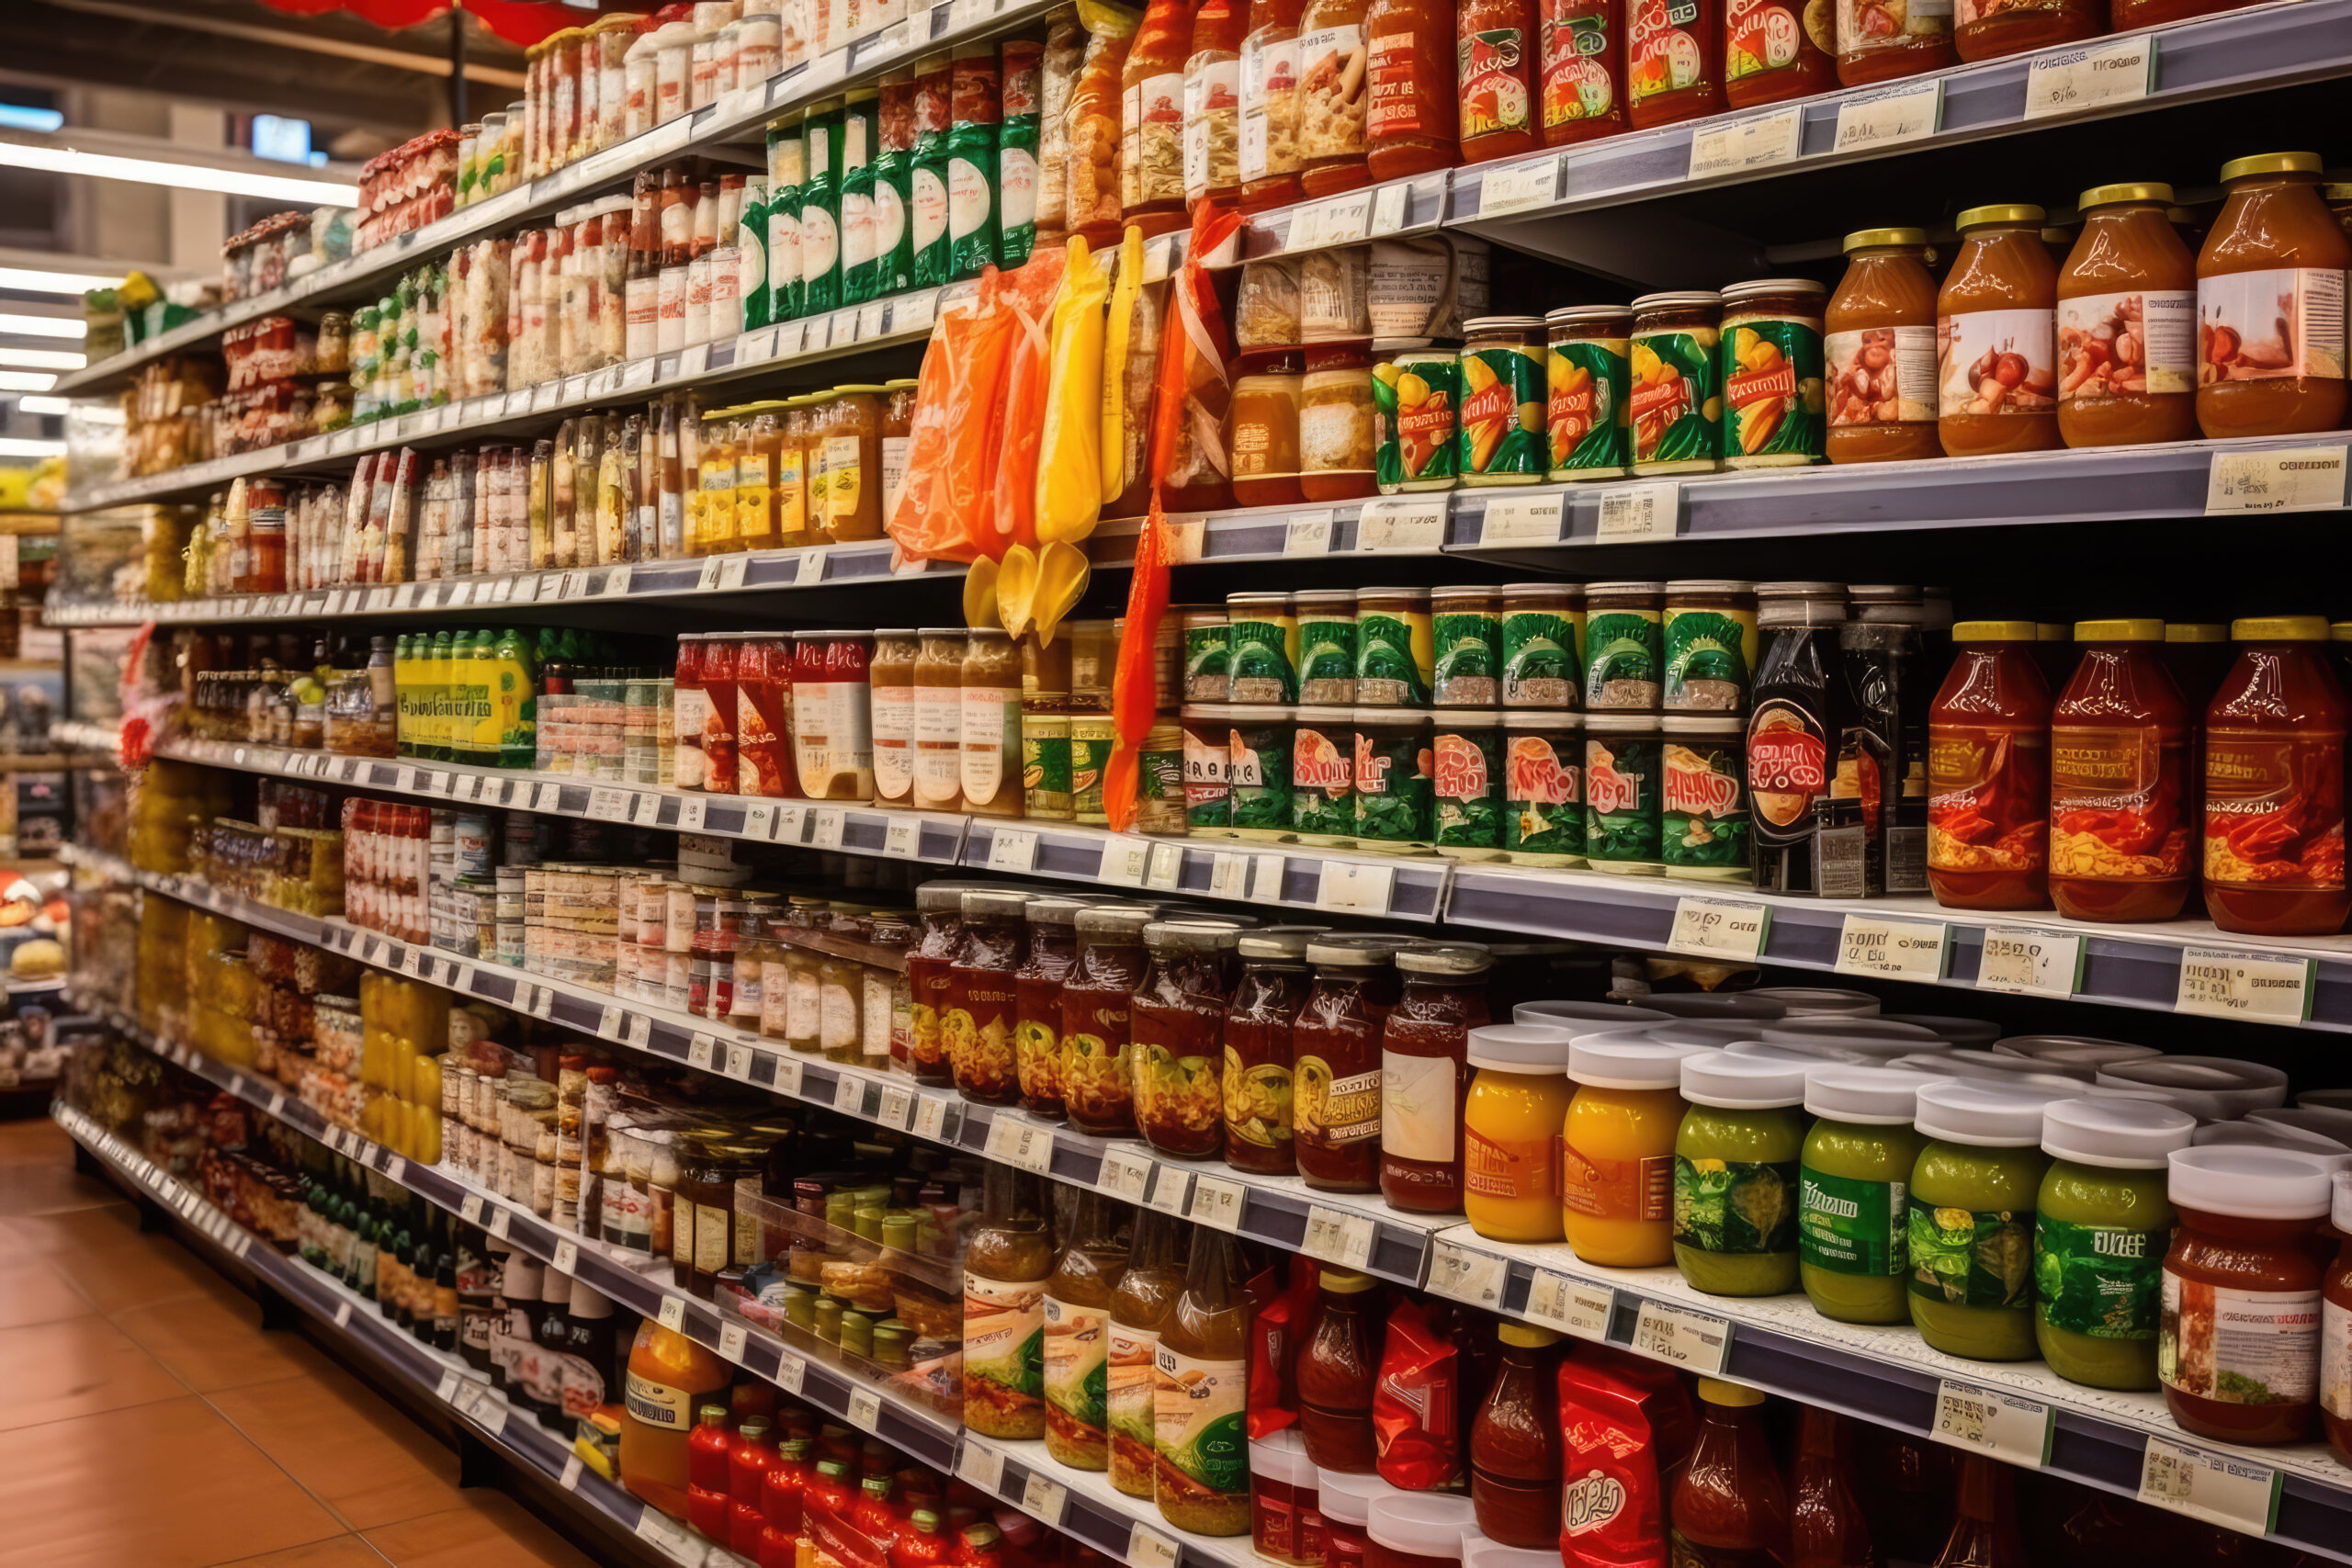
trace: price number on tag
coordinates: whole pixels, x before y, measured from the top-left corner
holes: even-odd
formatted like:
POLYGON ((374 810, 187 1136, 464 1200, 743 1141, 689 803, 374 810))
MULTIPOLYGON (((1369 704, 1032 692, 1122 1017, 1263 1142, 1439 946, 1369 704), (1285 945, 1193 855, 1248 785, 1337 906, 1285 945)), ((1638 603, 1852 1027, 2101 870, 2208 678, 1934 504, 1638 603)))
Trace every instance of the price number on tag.
POLYGON ((2313 961, 2242 954, 2221 950, 2191 947, 2183 952, 2175 1010, 2211 1016, 2299 1023, 2309 1020, 2313 961))
POLYGON ((1686 897, 1679 898, 1667 945, 1670 951, 1711 957, 1725 957, 1752 961, 1758 957, 1769 933, 1771 911, 1768 906, 1726 900, 1686 897))
POLYGON ((876 1432, 881 1410, 881 1396, 877 1391, 863 1388, 854 1388, 851 1391, 845 1414, 852 1425, 870 1434, 876 1432))
POLYGON ((1803 111, 1793 107, 1693 133, 1688 174, 1691 181, 1743 174, 1797 161, 1801 149, 1803 111))
POLYGON ((1156 1167, 1151 1159, 1115 1149, 1109 1149, 1102 1156, 1096 1184, 1098 1190, 1130 1203, 1143 1203, 1156 1167))
POLYGON ((720 1354, 732 1362, 741 1364, 744 1358, 748 1337, 746 1327, 739 1323, 729 1323, 722 1325, 718 1348, 720 1354))
POLYGON ((1247 1200, 1247 1189, 1239 1183, 1196 1172, 1187 1212, 1189 1218, 1227 1232, 1238 1232, 1241 1223, 1247 1200))
POLYGON ((1728 1320, 1664 1303, 1645 1299, 1638 1310, 1632 1348, 1705 1376, 1720 1372, 1730 1346, 1732 1328, 1728 1320))
POLYGON ((1843 920, 1838 953, 1834 967, 1839 974, 1881 975, 1922 981, 1940 980, 1949 942, 1947 927, 1939 922, 1905 921, 1849 914, 1843 920))
POLYGON ((2146 96, 2154 59, 2154 41, 2145 34, 2081 49, 2045 53, 2029 64, 2023 117, 2026 120, 2083 112, 2146 96))
POLYGON ((1980 989, 2009 994, 2072 997, 2079 987, 2084 949, 2082 937, 2021 928, 1991 927, 1984 932, 1976 986, 1980 989))
POLYGON ((1171 1165, 1159 1165, 1152 1171, 1149 1196, 1145 1200, 1149 1206, 1159 1212, 1181 1218, 1185 1213, 1193 1176, 1192 1172, 1171 1165))
POLYGON ((885 1085, 882 1089, 876 1120, 883 1125, 904 1131, 910 1130, 916 1096, 910 1090, 897 1085, 885 1085))
POLYGON ((885 856, 906 859, 917 858, 920 852, 921 822, 914 818, 895 818, 886 825, 884 850, 885 856))
POLYGON ((1680 514, 1680 485, 1673 481, 1609 488, 1600 494, 1596 536, 1598 542, 1610 543, 1675 537, 1679 532, 1680 514))
POLYGON ((684 1333, 685 1321, 685 1299, 673 1295, 665 1295, 658 1310, 657 1318, 661 1325, 673 1332, 684 1333))
POLYGON ((1559 181, 1565 160, 1557 153, 1538 159, 1484 171, 1480 180, 1477 217, 1489 217, 1545 206, 1558 199, 1559 181))
POLYGON ((1572 1336, 1598 1341, 1606 1339, 1615 1303, 1615 1292, 1612 1287, 1587 1283, 1541 1268, 1534 1271, 1523 1315, 1532 1322, 1572 1336))
POLYGON ((1376 1223, 1369 1216, 1314 1204, 1309 1209, 1302 1250, 1306 1255, 1351 1269, 1361 1270, 1368 1267, 1376 1235, 1376 1223))
POLYGON ((707 1071, 712 1067, 716 1055, 717 1043, 714 1037, 706 1033, 697 1032, 693 1036, 689 1045, 686 1059, 691 1067, 707 1071))
POLYGON ((2339 509, 2345 502, 2347 447, 2334 446, 2245 452, 2215 451, 2210 462, 2207 514, 2339 509))
POLYGON ((2267 1534, 2275 1528, 2283 1473, 2268 1465, 2153 1435, 2147 1438, 2138 1500, 2248 1534, 2267 1534))
POLYGON ((1429 1286, 1431 1292, 1488 1310, 1499 1309, 1509 1268, 1503 1258, 1442 1238, 1433 1244, 1429 1286))
POLYGON ((1933 1437, 1946 1444, 1977 1450, 2005 1462, 2040 1468, 2047 1462, 2054 1425, 2054 1406, 1996 1389, 1947 1379, 1939 1382, 1933 1437))

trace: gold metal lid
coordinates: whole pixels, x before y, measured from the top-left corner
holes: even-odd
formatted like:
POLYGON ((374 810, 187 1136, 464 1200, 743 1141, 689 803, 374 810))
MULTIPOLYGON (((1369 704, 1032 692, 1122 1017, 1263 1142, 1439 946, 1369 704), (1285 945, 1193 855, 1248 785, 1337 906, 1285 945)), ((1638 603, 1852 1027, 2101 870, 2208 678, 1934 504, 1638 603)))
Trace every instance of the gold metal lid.
POLYGON ((2072 640, 2072 630, 2067 625, 2055 623, 2037 623, 2037 641, 2061 642, 2072 640))
POLYGON ((2086 209, 2100 206, 2132 202, 2157 202, 2170 206, 2174 200, 2173 187, 2167 184, 2152 182, 2105 184, 2085 190, 2078 198, 2078 209, 2086 209))
POLYGON ((2310 152, 2289 152, 2250 155, 2232 160, 2222 165, 2220 177, 2225 185, 2240 178, 2256 175, 2285 174, 2321 174, 2324 166, 2322 155, 2310 152))
POLYGON ((1844 238, 1843 250, 1849 255, 1858 249, 1898 246, 1925 246, 1928 241, 1923 229, 1896 227, 1866 229, 1850 232, 1844 238))
POLYGON ((2284 615, 2241 618, 2231 622, 2231 637, 2233 641, 2328 641, 2331 637, 2331 629, 2324 617, 2314 615, 2284 615))
POLYGON ((1973 208, 1962 211, 1955 220, 1955 228, 1963 234, 1973 228, 1992 225, 2028 225, 2039 230, 2046 220, 2044 209, 2030 204, 1996 204, 1973 208))
POLYGON ((1558 1343, 1563 1337, 1561 1332, 1512 1322, 1505 1322, 1499 1325, 1497 1335, 1500 1343, 1516 1348, 1542 1348, 1558 1343))
POLYGON ((2037 640, 2036 624, 2030 621, 2005 621, 1984 620, 1957 623, 1951 629, 1953 641, 1962 643, 2014 641, 2031 642, 2037 640))
POLYGON ((2352 642, 2352 622, 2340 622, 2332 624, 2330 628, 2331 641, 2352 642))
POLYGON ((2076 642, 2158 642, 2164 640, 2165 624, 2154 618, 2122 618, 2081 621, 2075 624, 2074 637, 2076 642))
POLYGON ((2198 644, 2219 644, 2228 640, 2228 626, 2216 623, 2166 623, 2164 641, 2169 643, 2198 644))
POLYGON ((1318 1281, 1322 1289, 1335 1293, 1349 1294, 1360 1293, 1373 1290, 1377 1282, 1370 1276, 1358 1271, 1326 1267, 1319 1271, 1318 1281))
POLYGON ((1702 1377, 1697 1381, 1697 1393, 1703 1402, 1723 1406, 1742 1407, 1760 1404, 1767 1395, 1761 1390, 1728 1382, 1702 1377))

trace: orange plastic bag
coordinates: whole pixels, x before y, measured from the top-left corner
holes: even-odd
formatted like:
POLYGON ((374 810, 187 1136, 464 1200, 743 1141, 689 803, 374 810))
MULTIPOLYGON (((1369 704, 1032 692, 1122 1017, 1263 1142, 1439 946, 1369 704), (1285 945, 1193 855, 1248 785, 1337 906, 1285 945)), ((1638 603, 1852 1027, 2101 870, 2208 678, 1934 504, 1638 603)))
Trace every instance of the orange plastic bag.
POLYGON ((941 308, 919 377, 915 412, 910 422, 904 490, 886 529, 905 558, 969 562, 978 557, 986 527, 985 470, 991 423, 988 411, 1001 386, 1015 325, 1012 311, 1001 302, 1000 276, 993 268, 984 270, 973 293, 941 308))
POLYGON ((1002 278, 1000 296, 1016 324, 1008 358, 1002 396, 994 402, 987 485, 991 521, 983 553, 1000 560, 1010 545, 1035 547, 1036 542, 1035 502, 1038 457, 1044 433, 1050 373, 1050 319, 1065 270, 1067 253, 1059 246, 1036 251, 1023 267, 1002 278))

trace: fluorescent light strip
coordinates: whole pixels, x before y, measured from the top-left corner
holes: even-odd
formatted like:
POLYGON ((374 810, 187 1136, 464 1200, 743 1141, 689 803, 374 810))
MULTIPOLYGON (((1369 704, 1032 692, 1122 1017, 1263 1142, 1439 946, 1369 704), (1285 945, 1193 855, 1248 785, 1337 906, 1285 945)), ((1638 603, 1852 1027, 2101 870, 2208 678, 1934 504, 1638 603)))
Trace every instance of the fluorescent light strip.
POLYGON ((86 367, 87 357, 84 353, 73 351, 0 346, 0 367, 11 367, 59 370, 77 370, 86 367))
POLYGON ((43 392, 51 389, 56 383, 56 377, 48 373, 27 371, 0 371, 0 391, 43 392))
POLYGON ((0 311, 0 333, 43 337, 82 339, 86 335, 86 323, 79 318, 62 316, 45 316, 0 311))
POLYGON ((124 279, 119 275, 86 274, 5 266, 0 266, 0 288, 24 292, 79 295, 88 290, 118 287, 124 279))
POLYGON ((0 437, 0 457, 23 457, 39 458, 64 455, 66 448, 65 442, 24 438, 0 437))
POLYGON ((61 174, 318 205, 356 206, 358 195, 356 186, 302 179, 198 164, 132 158, 16 141, 0 141, 0 165, 61 174))
POLYGON ((72 400, 65 398, 37 395, 27 395, 16 399, 17 409, 29 414, 63 416, 72 412, 72 400))

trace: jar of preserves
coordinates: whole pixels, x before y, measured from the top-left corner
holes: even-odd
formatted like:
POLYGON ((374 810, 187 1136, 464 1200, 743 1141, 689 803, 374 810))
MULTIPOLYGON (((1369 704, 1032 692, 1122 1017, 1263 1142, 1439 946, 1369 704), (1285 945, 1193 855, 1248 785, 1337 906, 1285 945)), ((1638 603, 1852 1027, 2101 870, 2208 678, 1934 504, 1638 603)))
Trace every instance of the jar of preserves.
POLYGON ((1101 1135, 1134 1135, 1136 1131, 1130 1064, 1130 998, 1144 974, 1143 928, 1154 919, 1154 908, 1147 905, 1102 905, 1079 909, 1073 922, 1078 951, 1060 992, 1060 1087, 1070 1123, 1077 1130, 1101 1135))
POLYGON ((1077 962, 1076 918, 1088 903, 1078 897, 1033 897, 1023 909, 1026 931, 1026 955, 1016 977, 1015 1047, 1022 1106, 1033 1114, 1060 1121, 1065 1114, 1061 1080, 1061 987, 1077 962))
POLYGON ((1917 1098, 1917 1128, 1923 1140, 1907 1191, 1909 1269, 1906 1284, 1911 1319, 1928 1346, 1950 1355, 1978 1360, 2019 1360, 2034 1357, 2032 1241, 2034 1203, 2050 1159, 2041 1149, 2044 1107, 2068 1091, 1952 1077, 1919 1089, 1917 1098))
POLYGON ((1374 396, 1377 439, 1374 477, 1381 494, 1448 490, 1457 484, 1459 415, 1463 400, 1463 370, 1460 354, 1447 346, 1387 348, 1374 344, 1374 396))
MULTIPOLYGON (((2106 31, 2106 8, 2100 0, 2029 0, 2024 4, 1999 4, 1995 0, 1956 0, 1952 20, 1953 41, 1959 59, 1965 63, 1995 59, 2036 48, 2095 37, 2106 31)), ((2117 21, 2120 31, 2132 25, 2117 21)))
POLYGON ((1545 146, 1562 146, 1617 134, 1626 128, 1626 60, 1623 8, 1619 0, 1539 0, 1541 127, 1545 146))
POLYGON ((916 890, 915 900, 920 933, 907 961, 910 998, 908 1062, 917 1082, 937 1086, 952 1084, 955 1077, 944 1043, 943 1029, 953 967, 963 947, 962 895, 974 885, 942 879, 924 884, 916 890))
POLYGON ((881 515, 885 525, 895 513, 907 479, 908 453, 911 436, 911 425, 917 404, 918 381, 911 378, 896 378, 884 383, 884 401, 879 447, 882 479, 881 515))
POLYGON ((2139 183, 2096 186, 2078 197, 2085 222, 2060 271, 2056 288, 2059 430, 2068 447, 2132 445, 2188 439, 2195 434, 2196 262, 2165 215, 2173 198, 2169 185, 2139 183))
POLYGON ((1632 312, 1620 306, 1579 306, 1553 310, 1544 318, 1547 335, 1546 382, 1547 478, 1554 481, 1622 477, 1630 471, 1629 355, 1632 312))
POLYGON ((1365 122, 1368 99, 1366 64, 1370 36, 1364 26, 1366 0, 1307 0, 1298 20, 1295 149, 1303 193, 1309 197, 1340 193, 1367 185, 1365 122))
POLYGON ((1364 707, 1416 707, 1429 703, 1434 672, 1434 646, 1428 590, 1414 588, 1365 588, 1357 592, 1355 701, 1364 707))
POLYGON ((1440 0, 1370 0, 1362 27, 1367 44, 1366 167, 1371 180, 1380 183, 1459 163, 1457 104, 1453 69, 1456 58, 1454 8, 1440 0))
POLYGON ((1281 927, 1242 931, 1236 945, 1241 967, 1224 1021, 1222 1074, 1225 1160, 1231 1168, 1250 1173, 1284 1175, 1295 1173, 1293 1114, 1294 1082, 1291 1029, 1304 999, 1311 972, 1305 961, 1306 948, 1317 928, 1281 927))
POLYGON ((2053 1371, 2070 1382, 2110 1389, 2155 1388, 2162 1266, 2177 1219, 2166 1193, 2169 1155, 2188 1146, 2197 1122, 2187 1111, 2152 1101, 2110 1098, 2056 1100, 2045 1109, 2041 1148, 2053 1159, 2038 1192, 2035 1224, 2035 1342, 2053 1371), (2056 1291, 2041 1288, 2054 1279, 2056 1291))
POLYGON ((1388 1206, 1412 1213, 1447 1213, 1460 1211, 1463 1201, 1462 1113, 1473 1074, 1467 1063, 1467 1032, 1489 1022, 1486 981, 1493 960, 1483 944, 1430 942, 1398 949, 1394 960, 1401 977, 1400 996, 1383 1023, 1379 1184, 1388 1206))
POLYGON ((1723 448, 1723 403, 1717 358, 1722 297, 1711 291, 1689 291, 1646 295, 1634 300, 1629 348, 1631 463, 1636 476, 1712 471, 1721 466, 1723 448))
POLYGON ((2343 293, 2352 244, 2320 198, 2321 158, 2312 152, 2282 152, 2235 159, 2221 170, 2226 197, 2198 257, 2199 333, 2197 412, 2199 428, 2207 437, 2295 434, 2342 428, 2346 408, 2343 293))
POLYGON ((1546 470, 1546 356, 1544 322, 1532 316, 1479 317, 1465 323, 1462 363, 1463 391, 1456 465, 1463 485, 1535 484, 1546 470))
POLYGON ((1968 209, 1955 221, 1963 242, 1938 296, 1939 386, 1939 439, 1946 455, 1958 457, 2058 448, 2055 333, 2056 268, 2040 237, 2044 213, 2038 206, 2007 205, 1968 209))
POLYGON ((1142 930, 1147 966, 1129 1000, 1134 1115, 1144 1140, 1163 1154, 1199 1158, 1221 1152, 1224 1142, 1222 1112, 1223 1022, 1228 1004, 1227 960, 1239 936, 1235 927, 1201 921, 1154 921, 1142 930))
POLYGON ((2340 931, 2352 906, 2346 882, 2343 840, 2346 698, 2327 660, 2328 627, 2320 616, 2275 616, 2237 620, 2231 628, 2239 654, 2204 715, 2203 891, 2208 914, 2222 931, 2265 935, 2324 934, 2340 931))
POLYGON ((790 685, 792 752, 800 794, 811 800, 868 801, 876 797, 870 670, 872 637, 856 630, 795 632, 790 685))
POLYGON ((1584 707, 1592 712, 1657 712, 1662 705, 1665 671, 1664 610, 1666 584, 1654 581, 1598 581, 1586 586, 1584 624, 1580 632, 1583 658, 1580 678, 1584 707))
POLYGON ((1837 74, 1839 85, 1853 87, 1910 76, 1955 64, 1951 9, 1938 0, 1836 0, 1837 74))
POLYGON ((1586 614, 1583 591, 1578 585, 1563 583, 1507 583, 1500 591, 1499 633, 1500 644, 1499 699, 1503 706, 1570 710, 1577 706, 1584 678, 1580 652, 1586 614))
POLYGON ((1205 0, 1193 14, 1190 47, 1184 69, 1183 162, 1185 201, 1190 211, 1203 199, 1213 199, 1230 210, 1239 199, 1238 144, 1239 128, 1240 47, 1248 27, 1248 0, 1205 0))
POLYGON ((1317 705, 1354 703, 1357 652, 1356 594, 1351 589, 1305 591, 1291 596, 1297 632, 1297 669, 1299 701, 1317 705))
POLYGON ((959 779, 964 810, 977 815, 1018 818, 1022 810, 1021 654, 1017 644, 1001 630, 989 628, 970 631, 960 671, 960 732, 959 779))
POLYGON ((823 434, 824 513, 820 528, 835 544, 883 538, 883 386, 855 383, 836 389, 823 434))
POLYGON ((1747 706, 1758 642, 1755 592, 1752 582, 1728 580, 1691 580, 1673 581, 1665 587, 1660 640, 1662 680, 1660 704, 1668 713, 1743 715, 1747 706))
POLYGON ((1718 372, 1724 403, 1723 440, 1726 468, 1736 469, 1810 465, 1824 459, 1823 286, 1809 279, 1781 278, 1738 284, 1724 289, 1718 372))
POLYGON ((1724 105, 1735 111, 1826 91, 1836 85, 1836 7, 1778 0, 1724 0, 1724 105))
POLYGON ((1584 740, 1578 714, 1513 708, 1503 714, 1503 858, 1512 863, 1559 866, 1585 865, 1584 740))
POLYGON ((1562 1125, 1560 1199, 1564 1231, 1569 1245, 1584 1261, 1606 1267, 1658 1267, 1672 1261, 1674 1144, 1687 1108, 1679 1095, 1680 1062, 1689 1048, 1652 1041, 1586 1036, 1571 1043, 1567 1076, 1577 1089, 1562 1125))
POLYGON ((2079 661, 2051 710, 2049 767, 2049 891, 2061 913, 2071 919, 2113 922, 2170 919, 2179 915, 2195 878, 2199 825, 2193 812, 2191 715, 2161 658, 2163 624, 2151 618, 2078 622, 2075 629, 2079 661))
POLYGON ((1537 0, 1466 0, 1456 6, 1456 88, 1461 101, 1458 131, 1462 163, 1474 164, 1534 152, 1543 143, 1539 121, 1540 30, 1537 0))
POLYGON ((1336 502, 1368 497, 1375 493, 1374 469, 1377 444, 1370 355, 1363 345, 1324 345, 1306 349, 1300 385, 1298 442, 1300 495, 1307 502, 1336 502))
POLYGON ((1233 467, 1233 493, 1237 506, 1295 504, 1302 499, 1299 476, 1303 359, 1297 348, 1243 353, 1234 367, 1234 379, 1227 416, 1227 443, 1233 467))
POLYGON ((1496 589, 1484 586, 1433 589, 1430 597, 1433 643, 1432 701, 1437 707, 1492 707, 1498 703, 1498 672, 1501 661, 1499 600, 1496 589))
POLYGON ((1890 461, 1939 457, 1937 378, 1938 289, 1926 264, 1933 258, 1922 230, 1895 228, 1855 231, 1843 241, 1849 265, 1825 312, 1825 356, 1828 378, 1826 455, 1832 463, 1890 461))
POLYGON ((1463 1108, 1464 1210, 1475 1232, 1489 1239, 1532 1243, 1556 1242, 1563 1237, 1557 1197, 1559 1133, 1574 1090, 1564 1077, 1571 1032, 1544 1025, 1490 1024, 1467 1031, 1464 1061, 1474 1076, 1463 1108))
POLYGON ((1394 953, 1407 940, 1392 936, 1318 937, 1305 951, 1315 976, 1293 1026, 1295 1141, 1298 1171, 1309 1188, 1329 1191, 1370 1192, 1378 1190, 1378 1142, 1381 1132, 1381 1040, 1385 1021, 1399 994, 1394 953))
POLYGON ((1626 50, 1628 64, 1628 121, 1637 130, 1699 118, 1723 111, 1725 104, 1722 76, 1724 62, 1722 10, 1696 0, 1634 0, 1628 10, 1626 50))
POLYGON ((1588 715, 1584 723, 1585 853, 1591 869, 1628 874, 1660 875, 1666 871, 1662 855, 1664 763, 1661 722, 1655 715, 1601 712, 1588 715))
POLYGON ((877 805, 900 806, 911 804, 914 763, 914 671, 921 647, 918 635, 912 628, 885 628, 876 631, 868 671, 874 786, 873 798, 877 805))
POLYGON ((966 1098, 984 1103, 1012 1103, 1018 1096, 1019 1083, 1014 1039, 1018 1002, 1016 978, 1024 958, 1023 910, 1031 894, 1001 888, 969 888, 961 893, 958 905, 963 941, 949 967, 941 1015, 941 1040, 956 1086, 966 1098))
POLYGON ((1360 707, 1355 710, 1352 836, 1367 847, 1409 851, 1433 848, 1435 832, 1433 719, 1428 712, 1360 707))
MULTIPOLYGON (((963 808, 962 779, 964 727, 962 676, 970 633, 956 627, 921 628, 920 649, 912 673, 912 778, 909 804, 922 810, 955 811, 963 808)), ((1011 684, 1017 704, 1017 678, 1011 684)))
POLYGON ((2049 903, 2051 766, 2050 694, 2032 655, 2036 626, 2030 622, 1963 622, 1952 628, 1959 653, 1928 712, 1927 875, 1935 898, 1945 907, 1970 909, 2039 909, 2049 903))

